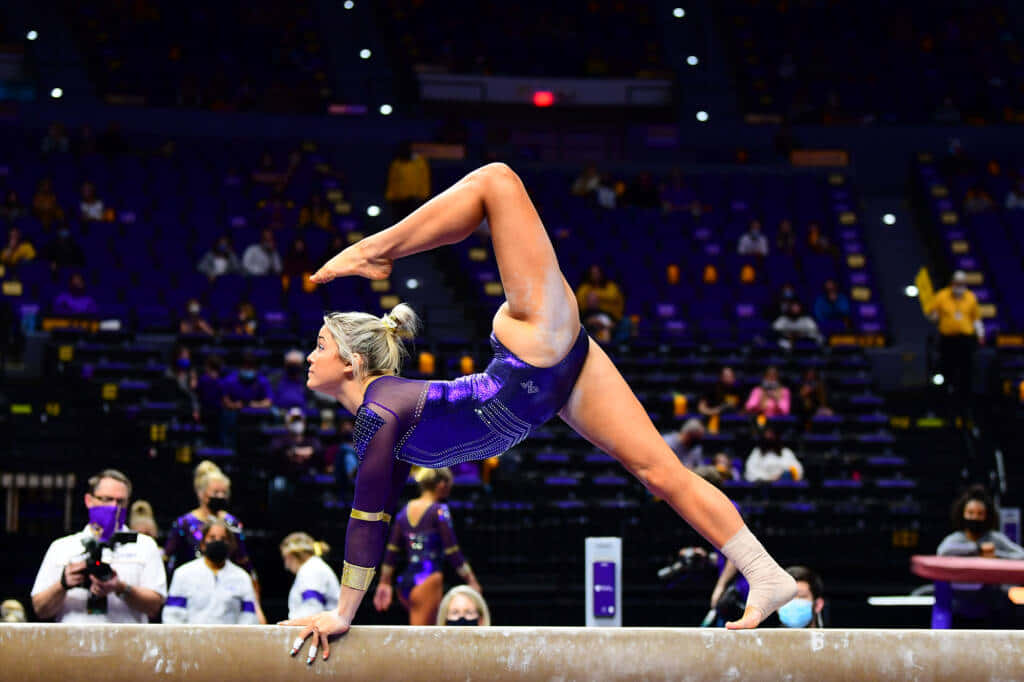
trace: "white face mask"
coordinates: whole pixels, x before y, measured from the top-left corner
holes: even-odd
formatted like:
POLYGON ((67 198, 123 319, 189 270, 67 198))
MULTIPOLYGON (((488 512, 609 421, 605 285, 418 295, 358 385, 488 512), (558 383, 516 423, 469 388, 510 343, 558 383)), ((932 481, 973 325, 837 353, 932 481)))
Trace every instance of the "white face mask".
POLYGON ((291 422, 287 425, 288 430, 292 433, 296 435, 302 435, 304 432, 305 425, 303 421, 299 420, 291 422))

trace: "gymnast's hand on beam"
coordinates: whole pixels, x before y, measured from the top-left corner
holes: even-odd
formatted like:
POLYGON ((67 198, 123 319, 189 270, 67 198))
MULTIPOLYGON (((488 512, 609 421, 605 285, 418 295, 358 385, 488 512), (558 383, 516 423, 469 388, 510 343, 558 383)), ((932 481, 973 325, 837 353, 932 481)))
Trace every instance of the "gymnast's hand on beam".
POLYGON ((303 628, 299 636, 294 642, 289 655, 294 656, 300 651, 305 640, 313 634, 306 660, 307 665, 311 665, 316 657, 317 650, 321 649, 324 661, 329 658, 329 638, 342 635, 350 629, 350 623, 335 611, 326 611, 314 616, 279 622, 278 625, 289 626, 302 626, 303 628))
POLYGON ((376 280, 385 279, 391 274, 393 263, 392 259, 368 254, 365 244, 361 241, 350 246, 329 260, 314 274, 310 278, 314 283, 321 284, 326 283, 338 277, 356 275, 376 280))

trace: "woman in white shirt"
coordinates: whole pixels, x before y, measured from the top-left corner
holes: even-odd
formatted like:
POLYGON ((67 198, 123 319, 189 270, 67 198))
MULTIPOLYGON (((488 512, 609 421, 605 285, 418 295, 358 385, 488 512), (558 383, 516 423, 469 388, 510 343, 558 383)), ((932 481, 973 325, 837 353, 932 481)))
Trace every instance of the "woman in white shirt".
POLYGON ((340 585, 337 575, 321 557, 330 551, 330 547, 325 543, 316 541, 309 535, 303 532, 295 532, 287 536, 280 545, 280 549, 285 568, 296 576, 288 597, 289 620, 318 614, 324 611, 337 609, 340 585))
POLYGON ((258 624, 255 606, 255 594, 250 576, 246 571, 227 558, 235 541, 234 536, 224 521, 216 518, 204 525, 200 549, 202 556, 179 567, 174 573, 162 616, 164 624, 258 624))
POLYGON ((792 480, 801 480, 804 474, 803 467, 790 448, 782 446, 773 429, 766 429, 760 444, 752 450, 746 461, 744 477, 748 482, 774 482, 784 478, 792 480))

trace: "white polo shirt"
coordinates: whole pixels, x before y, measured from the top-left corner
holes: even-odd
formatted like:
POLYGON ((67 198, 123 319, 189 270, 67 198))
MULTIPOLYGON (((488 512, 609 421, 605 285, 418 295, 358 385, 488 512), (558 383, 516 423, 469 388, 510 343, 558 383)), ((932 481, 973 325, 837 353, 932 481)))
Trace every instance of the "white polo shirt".
POLYGON ((324 611, 337 609, 340 590, 340 585, 336 574, 322 558, 312 555, 298 570, 288 597, 289 619, 295 619, 317 614, 324 611))
POLYGON ((257 624, 258 620, 255 611, 255 595, 251 577, 245 570, 228 560, 220 570, 215 572, 202 556, 181 566, 174 572, 167 600, 162 613, 163 624, 257 624))
MULTIPOLYGON (((167 593, 166 573, 158 545, 148 536, 138 533, 136 541, 119 545, 112 550, 106 548, 103 552, 103 560, 110 564, 125 585, 150 589, 165 597, 167 593)), ((148 616, 131 608, 114 593, 107 595, 107 614, 87 614, 88 588, 76 587, 67 591, 62 607, 56 616, 56 621, 64 623, 149 623, 148 616)), ((86 559, 83 541, 94 536, 88 525, 83 531, 55 540, 48 549, 39 570, 31 592, 33 597, 58 582, 66 564, 86 559)), ((121 532, 128 532, 128 527, 122 527, 121 532)))

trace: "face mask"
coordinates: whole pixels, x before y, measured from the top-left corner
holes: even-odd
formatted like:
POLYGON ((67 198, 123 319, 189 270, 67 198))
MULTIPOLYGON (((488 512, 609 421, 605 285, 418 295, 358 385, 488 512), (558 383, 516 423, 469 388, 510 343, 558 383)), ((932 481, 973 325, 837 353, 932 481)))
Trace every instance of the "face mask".
POLYGON ((251 381, 255 379, 256 374, 255 370, 248 369, 244 369, 239 371, 239 378, 244 381, 251 381))
POLYGON ((471 619, 464 617, 457 619, 447 619, 445 624, 449 626, 479 626, 479 618, 475 618, 471 619))
POLYGON ((958 297, 964 294, 965 290, 965 286, 953 286, 951 288, 953 295, 958 297))
POLYGON ((57 233, 58 237, 62 238, 63 239, 67 239, 70 235, 70 231, 66 229, 60 229, 57 233))
POLYGON ((110 541, 116 531, 123 526, 127 512, 126 508, 115 505, 106 505, 104 506, 96 506, 89 508, 89 523, 92 528, 100 533, 99 537, 100 541, 105 543, 110 541))
POLYGON ((813 617, 813 604, 811 600, 803 599, 793 599, 778 610, 779 619, 785 627, 792 628, 803 628, 810 624, 813 617))
POLYGON ((186 357, 181 357, 183 358, 178 358, 176 362, 176 366, 181 369, 187 369, 191 366, 190 359, 186 357))
POLYGON ((188 311, 190 314, 198 316, 201 310, 200 306, 198 305, 190 305, 188 309, 188 311))
POLYGON ((779 385, 777 381, 771 380, 765 380, 763 383, 763 388, 767 390, 772 390, 777 389, 779 385))
POLYGON ((227 509, 228 505, 228 498, 218 497, 211 497, 208 501, 207 506, 212 513, 216 514, 227 509))
POLYGON ((981 535, 985 533, 987 524, 985 520, 973 519, 965 519, 963 524, 965 529, 975 535, 981 535))
POLYGON ((207 542, 204 554, 210 561, 216 564, 222 563, 227 559, 229 552, 229 548, 227 542, 219 540, 207 542))
POLYGON ((295 421, 288 424, 287 427, 290 432, 295 435, 301 435, 304 433, 305 425, 300 419, 299 421, 295 421))

